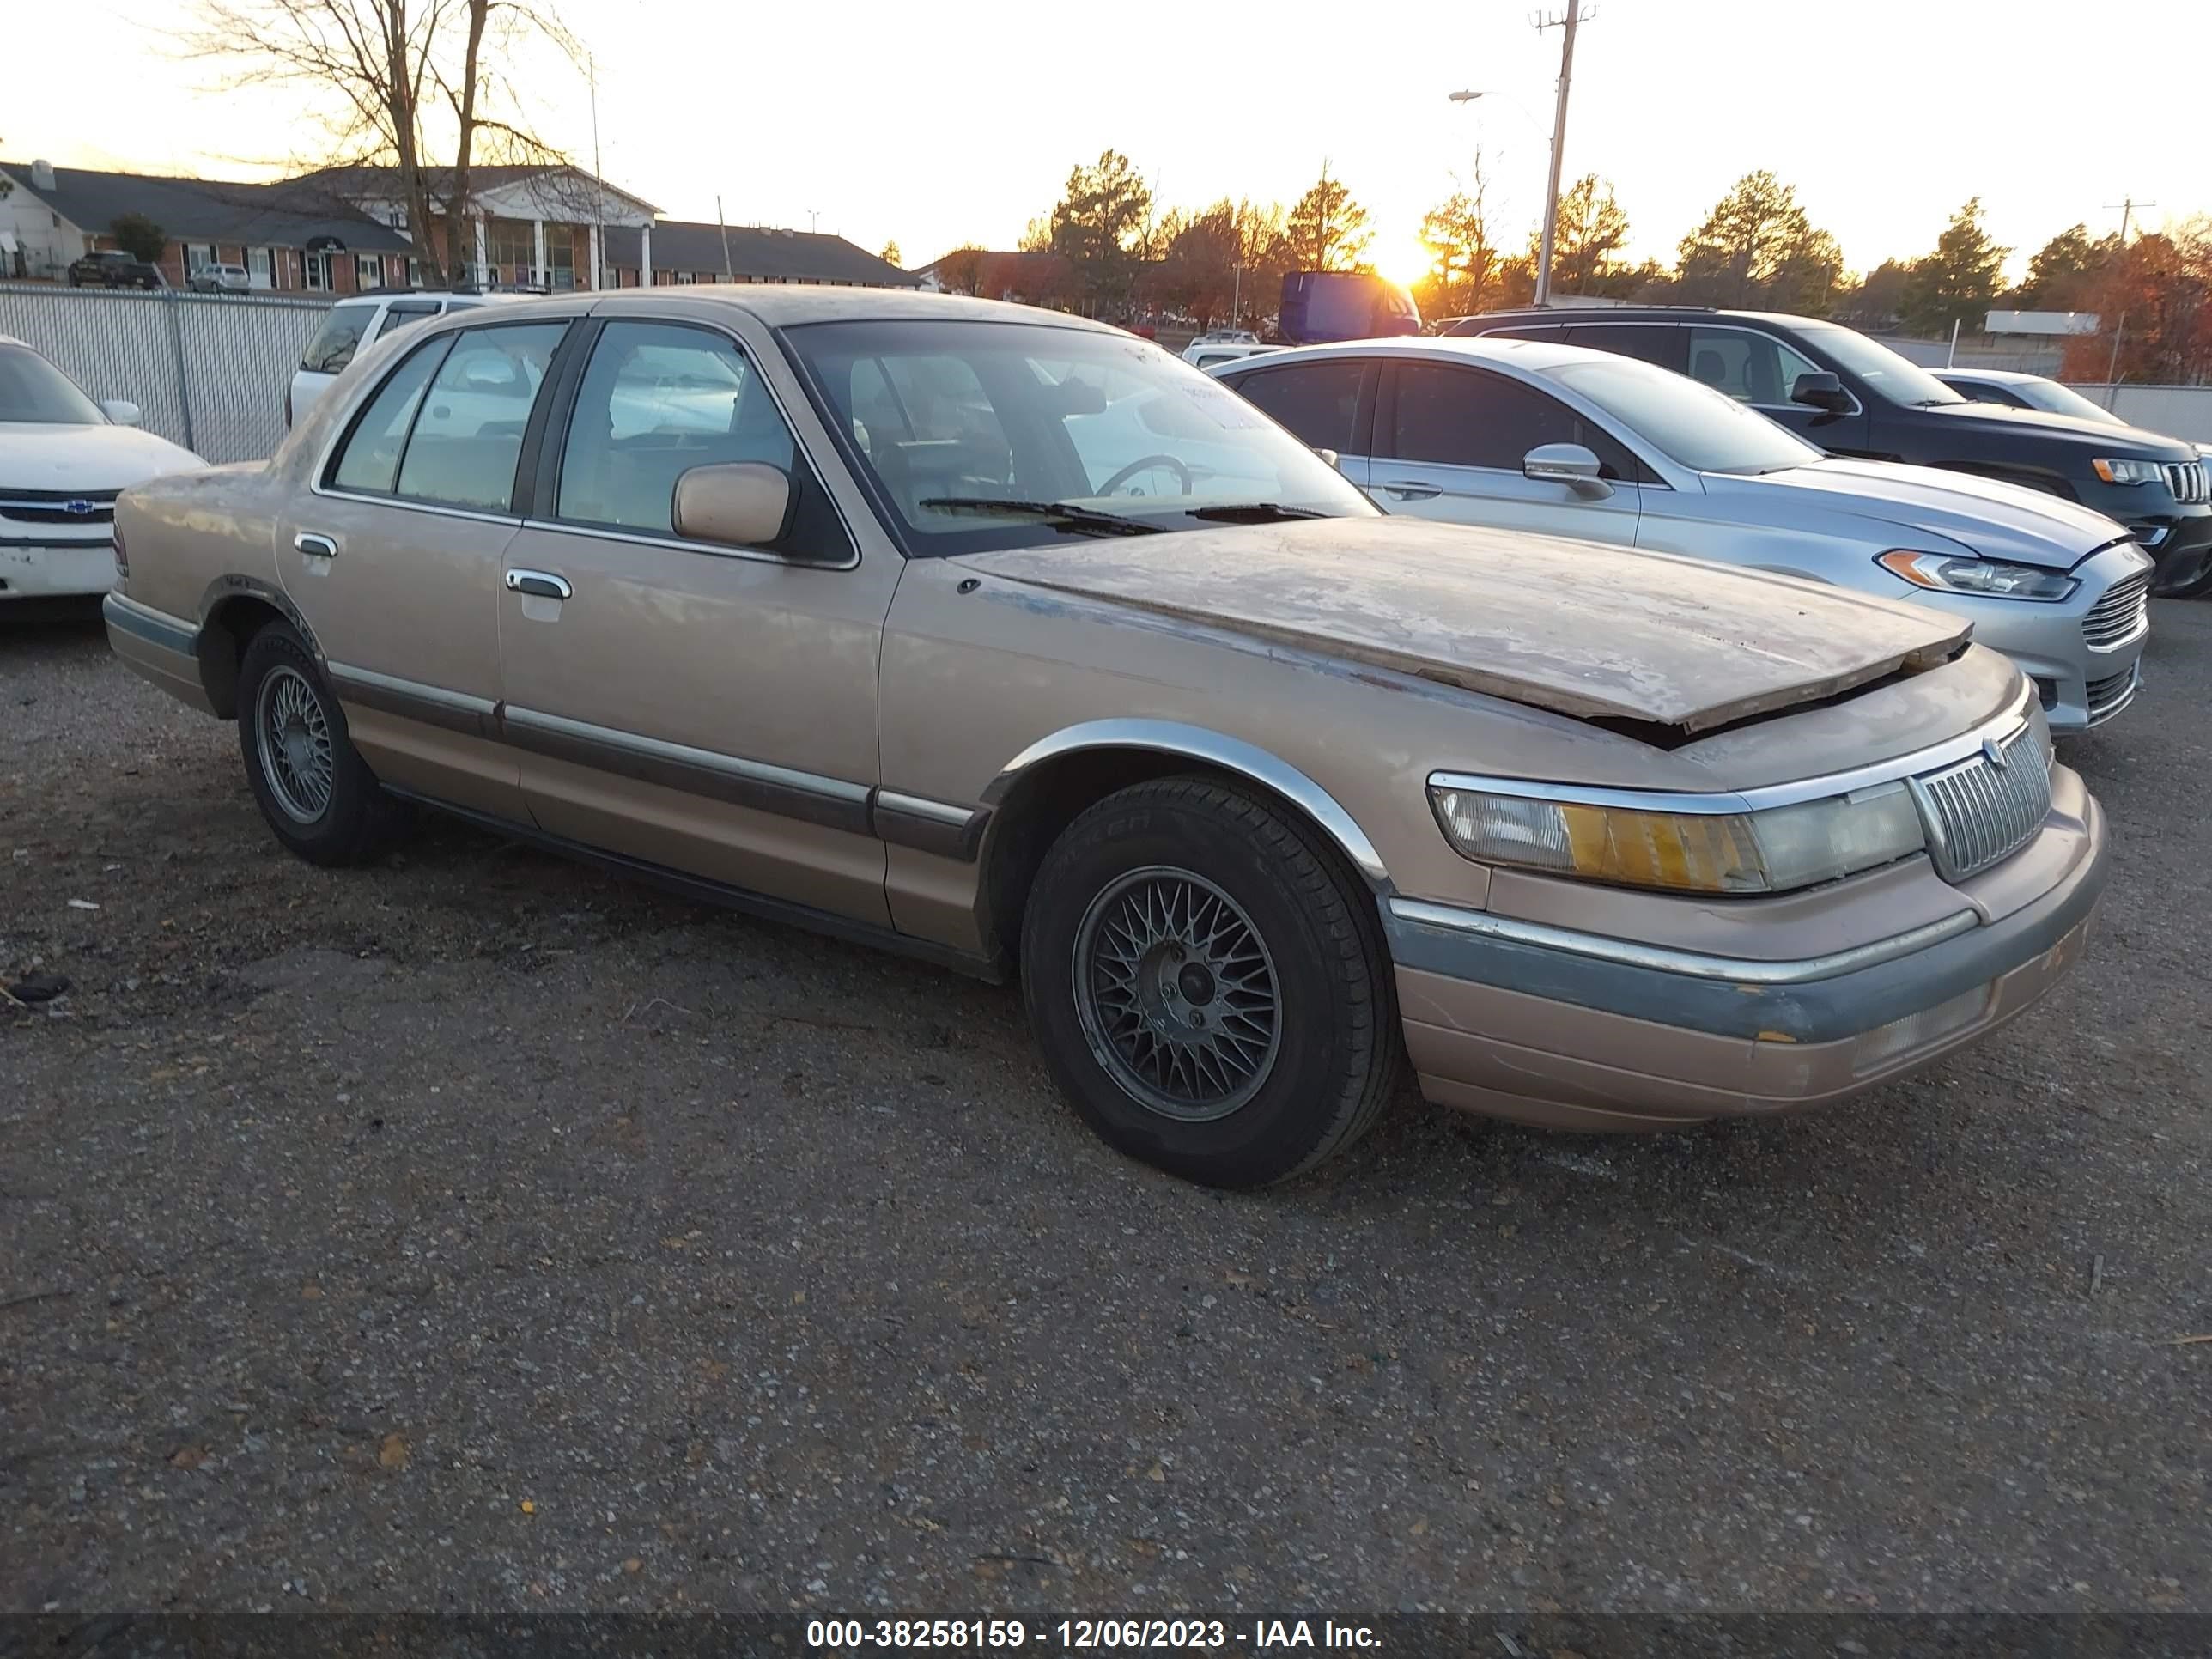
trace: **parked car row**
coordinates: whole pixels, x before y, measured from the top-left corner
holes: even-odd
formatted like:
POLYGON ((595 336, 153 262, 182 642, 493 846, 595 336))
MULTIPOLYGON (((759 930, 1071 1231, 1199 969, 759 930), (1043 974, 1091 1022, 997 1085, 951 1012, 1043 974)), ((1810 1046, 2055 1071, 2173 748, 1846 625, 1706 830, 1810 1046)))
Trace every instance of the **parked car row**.
POLYGON ((422 802, 728 903, 1020 984, 1047 1063, 1085 1121, 1127 1153, 1204 1182, 1252 1186, 1311 1168, 1372 1123, 1407 1064, 1433 1101, 1573 1128, 1647 1129, 1843 1098, 1972 1042, 2030 1007, 2079 957, 2107 861, 2104 816, 2051 746, 2046 695, 1976 636, 1984 606, 2124 616, 2112 659, 2132 666, 2146 561, 2096 514, 2003 487, 1823 458, 1756 413, 1656 368, 1554 343, 1391 342, 1267 356, 1234 373, 1304 376, 1250 398, 1104 325, 987 301, 864 290, 729 289, 596 295, 452 313, 366 340, 265 465, 162 478, 124 495, 108 637, 137 672, 237 728, 246 781, 277 840, 316 863, 364 860, 422 802), (1808 581, 1746 551, 1758 540, 1865 558, 1880 577, 1808 581), (1486 434, 1456 399, 1467 375, 1520 402, 1486 434), (1400 509, 1462 496, 1504 515, 1480 527, 1400 509), (1656 550, 1677 532, 1728 562, 1656 550))
POLYGON ((1972 622, 1976 640, 2005 652, 2033 681, 2052 729, 2077 732, 2115 715, 2136 695, 2154 564, 2122 526, 2079 504, 1975 474, 1832 456, 1725 392, 1634 357, 1537 338, 1495 336, 1375 341, 1297 349, 1211 371, 1313 446, 1340 453, 1344 471, 1393 514, 1606 542, 1799 575, 1889 599, 1914 600, 1972 622))
POLYGON ((2070 411, 1972 401, 1877 341, 1832 323, 1767 313, 1657 307, 1583 311, 1522 311, 1455 319, 1445 335, 1542 340, 1632 356, 1693 378, 1762 412, 1832 455, 1935 466, 2008 483, 2086 506, 2122 525, 2156 562, 2155 592, 2179 594, 2203 586, 2212 558, 2212 476, 2194 445, 2070 411))

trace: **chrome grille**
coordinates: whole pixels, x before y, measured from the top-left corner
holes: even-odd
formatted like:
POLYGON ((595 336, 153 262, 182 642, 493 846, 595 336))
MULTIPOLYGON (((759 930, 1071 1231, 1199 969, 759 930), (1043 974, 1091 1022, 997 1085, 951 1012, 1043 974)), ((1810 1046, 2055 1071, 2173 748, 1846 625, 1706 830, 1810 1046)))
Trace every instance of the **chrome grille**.
POLYGON ((100 524, 112 522, 118 489, 76 491, 12 489, 0 495, 0 520, 19 523, 56 524, 100 524))
POLYGON ((2146 630, 2148 625, 2148 601, 2151 574, 2148 571, 2127 577, 2116 583, 2085 615, 2082 626, 2085 643, 2091 651, 2111 651, 2130 642, 2146 630))
POLYGON ((2167 482, 2177 501, 2184 504, 2203 502, 2212 498, 2212 479, 2208 479, 2208 470, 2202 461, 2193 463, 2169 464, 2166 466, 2167 482))
POLYGON ((2129 669, 2115 675, 2087 682, 2086 690, 2088 722, 2094 725, 2118 713, 2130 702, 2139 688, 2138 665, 2131 665, 2129 669))
POLYGON ((1982 752, 1966 761, 1911 781, 1929 834, 1930 854, 1939 873, 1954 883, 1986 870, 2017 851, 2034 836, 2050 811, 2051 752, 2041 721, 2031 720, 2005 741, 1986 740, 1982 752))

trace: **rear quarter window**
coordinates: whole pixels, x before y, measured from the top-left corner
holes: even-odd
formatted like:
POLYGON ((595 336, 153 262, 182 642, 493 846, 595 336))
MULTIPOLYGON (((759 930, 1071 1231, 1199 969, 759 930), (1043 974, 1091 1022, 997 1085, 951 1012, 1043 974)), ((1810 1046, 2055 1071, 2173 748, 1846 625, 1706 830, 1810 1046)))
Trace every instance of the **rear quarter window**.
POLYGON ((375 313, 373 306, 334 306, 303 356, 301 368, 309 372, 337 374, 350 362, 375 313))

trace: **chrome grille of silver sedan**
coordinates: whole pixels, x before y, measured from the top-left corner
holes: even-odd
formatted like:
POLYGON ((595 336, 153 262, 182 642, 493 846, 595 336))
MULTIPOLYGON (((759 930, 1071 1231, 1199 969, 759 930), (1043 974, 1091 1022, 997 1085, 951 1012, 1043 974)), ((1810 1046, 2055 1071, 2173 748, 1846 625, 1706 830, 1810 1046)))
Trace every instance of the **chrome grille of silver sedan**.
POLYGON ((1964 762, 1911 781, 1928 832, 1930 854, 1940 875, 1954 882, 1973 876, 2009 857, 2034 836, 2051 809, 2052 753, 2039 722, 2032 720, 2006 739, 1986 739, 1981 752, 1964 762))
POLYGON ((2203 461, 2192 463, 2168 464, 2165 468, 2169 486, 2178 502, 2186 504, 2203 502, 2212 498, 2212 479, 2203 461))
POLYGON ((2150 573, 2144 572, 2118 581, 2084 616, 2082 626, 2085 643, 2092 651, 2111 651, 2131 641, 2148 628, 2150 573))
POLYGON ((2086 682, 2086 694, 2088 723, 2094 726, 2117 714, 2131 701, 2139 687, 2139 666, 2138 663, 2117 674, 2086 682))

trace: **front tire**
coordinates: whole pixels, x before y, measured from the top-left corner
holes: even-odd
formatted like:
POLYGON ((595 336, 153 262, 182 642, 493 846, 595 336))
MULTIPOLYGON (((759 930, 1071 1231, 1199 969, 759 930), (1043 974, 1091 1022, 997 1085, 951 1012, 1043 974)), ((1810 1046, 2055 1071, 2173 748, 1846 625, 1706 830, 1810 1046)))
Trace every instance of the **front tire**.
POLYGON ((241 754, 250 787, 270 828, 291 853, 319 866, 338 866, 361 863, 380 850, 398 818, 398 804, 386 795, 349 740, 342 711, 307 648, 292 627, 273 622, 252 637, 240 665, 238 724, 241 754))
POLYGON ((1265 799, 1199 778, 1140 783, 1107 798, 1078 817, 1048 852, 1024 909, 1021 947, 1023 987, 1033 1027, 1054 1079, 1095 1133, 1122 1152, 1195 1182, 1225 1188, 1260 1187, 1297 1175, 1348 1146, 1373 1125, 1395 1089, 1401 1053, 1391 978, 1370 897, 1309 829, 1265 799))

